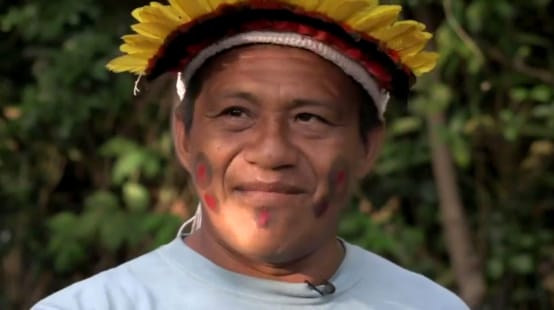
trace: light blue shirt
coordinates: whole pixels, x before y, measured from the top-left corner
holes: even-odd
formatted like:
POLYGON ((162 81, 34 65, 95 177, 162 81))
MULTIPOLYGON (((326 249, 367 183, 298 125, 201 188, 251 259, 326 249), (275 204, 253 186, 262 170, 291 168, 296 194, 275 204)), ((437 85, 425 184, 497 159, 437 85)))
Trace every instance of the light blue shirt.
POLYGON ((303 283, 286 283, 249 277, 223 269, 191 249, 179 237, 171 242, 153 251, 126 263, 68 287, 44 299, 34 306, 31 310, 100 310, 131 309, 135 310, 168 309, 234 309, 249 310, 272 309, 357 309, 402 310, 424 309, 465 310, 469 309, 456 295, 425 277, 402 268, 381 257, 356 246, 345 243, 346 255, 335 275, 329 280, 336 288, 335 292, 324 296, 303 283))

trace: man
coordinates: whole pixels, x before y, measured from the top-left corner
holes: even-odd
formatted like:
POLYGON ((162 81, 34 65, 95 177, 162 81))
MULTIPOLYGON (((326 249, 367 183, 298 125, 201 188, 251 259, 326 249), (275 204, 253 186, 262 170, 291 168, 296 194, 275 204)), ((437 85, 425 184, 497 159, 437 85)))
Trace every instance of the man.
POLYGON ((182 102, 175 110, 173 117, 174 144, 179 160, 192 176, 201 204, 195 217, 191 234, 181 234, 169 244, 129 262, 71 286, 39 302, 33 309, 341 309, 468 309, 455 295, 426 278, 408 271, 378 256, 337 238, 339 215, 357 181, 370 172, 383 138, 383 112, 390 93, 402 96, 407 92, 414 73, 429 71, 437 57, 420 52, 428 38, 418 23, 393 24, 399 9, 395 6, 378 6, 376 1, 184 1, 171 1, 168 6, 155 3, 132 12, 141 23, 133 27, 139 34, 126 37, 122 50, 128 54, 108 65, 114 71, 132 71, 151 78, 170 70, 179 70, 178 87, 182 102), (349 33, 354 29, 373 26, 373 32, 349 33), (408 45, 408 38, 423 38, 408 45))

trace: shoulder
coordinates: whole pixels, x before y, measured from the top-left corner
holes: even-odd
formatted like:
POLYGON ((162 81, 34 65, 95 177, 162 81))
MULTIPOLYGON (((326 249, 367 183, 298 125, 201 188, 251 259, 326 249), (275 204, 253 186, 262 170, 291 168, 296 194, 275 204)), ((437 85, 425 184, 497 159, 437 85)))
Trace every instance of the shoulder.
POLYGON ((90 309, 91 305, 94 309, 132 309, 134 305, 138 304, 147 305, 152 303, 151 293, 148 288, 147 282, 156 281, 154 269, 159 269, 161 264, 161 258, 158 252, 160 250, 155 250, 116 267, 105 271, 67 287, 45 298, 30 309, 33 310, 90 309))
POLYGON ((372 295, 378 294, 378 298, 372 297, 374 299, 383 300, 388 302, 390 306, 404 306, 413 309, 430 309, 469 310, 468 306, 457 296, 452 292, 426 277, 420 274, 407 270, 388 260, 376 254, 363 249, 355 245, 347 244, 347 249, 355 259, 351 259, 352 265, 346 267, 354 270, 358 275, 359 283, 358 287, 363 288, 366 295, 368 290, 372 290, 372 295))

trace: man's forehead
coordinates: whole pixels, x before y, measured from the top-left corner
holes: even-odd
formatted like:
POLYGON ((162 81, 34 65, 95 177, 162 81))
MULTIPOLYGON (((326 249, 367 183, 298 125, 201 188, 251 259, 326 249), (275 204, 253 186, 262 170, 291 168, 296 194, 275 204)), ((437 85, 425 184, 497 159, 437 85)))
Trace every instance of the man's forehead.
POLYGON ((201 76, 204 86, 204 90, 211 94, 217 93, 236 92, 238 87, 242 92, 256 89, 264 92, 274 88, 286 87, 288 91, 295 93, 300 92, 303 96, 325 98, 323 99, 347 97, 359 99, 359 94, 364 91, 353 79, 332 63, 309 51, 297 48, 263 44, 232 49, 214 57, 203 66, 201 76))

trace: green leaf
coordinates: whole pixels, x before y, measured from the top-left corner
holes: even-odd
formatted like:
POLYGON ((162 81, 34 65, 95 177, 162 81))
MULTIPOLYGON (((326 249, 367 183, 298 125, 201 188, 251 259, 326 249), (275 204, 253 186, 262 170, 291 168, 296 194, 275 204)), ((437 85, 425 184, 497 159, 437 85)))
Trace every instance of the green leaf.
POLYGON ((163 225, 156 231, 155 238, 153 246, 155 247, 160 246, 174 239, 178 229, 181 224, 182 220, 174 216, 168 215, 163 217, 163 225))
POLYGON ((116 212, 116 213, 104 218, 101 224, 99 234, 100 239, 99 240, 101 245, 107 250, 111 252, 115 252, 118 248, 122 246, 127 237, 127 235, 133 233, 133 227, 129 226, 124 213, 120 212, 116 212))
POLYGON ((532 257, 528 254, 518 254, 510 258, 509 263, 510 267, 516 272, 522 274, 530 274, 534 269, 534 262, 532 257))
POLYGON ((421 129, 422 125, 422 119, 418 117, 404 117, 394 121, 391 127, 391 132, 393 136, 404 135, 410 133, 415 132, 421 129))
POLYGON ((108 191, 101 190, 95 192, 87 197, 84 204, 86 209, 100 209, 100 208, 108 210, 112 209, 117 209, 119 204, 118 205, 118 200, 117 196, 113 193, 108 191))
POLYGON ((495 258, 494 258, 487 261, 487 272, 488 276, 495 280, 499 279, 503 276, 504 272, 504 264, 501 259, 495 258))
POLYGON ((139 151, 132 151, 124 155, 117 160, 113 169, 112 179, 115 184, 122 184, 126 179, 131 178, 140 174, 140 169, 143 164, 145 157, 143 152, 139 151))
POLYGON ((529 92, 527 88, 515 88, 510 91, 510 96, 514 101, 518 102, 522 102, 528 99, 529 97, 529 92))
POLYGON ((466 16, 468 20, 468 28, 473 32, 478 32, 482 30, 483 24, 485 20, 483 17, 486 12, 486 3, 482 1, 474 1, 467 7, 466 12, 466 16))
POLYGON ((470 147, 466 140, 462 137, 457 135, 451 141, 450 145, 454 159, 457 165, 464 168, 468 167, 471 161, 471 152, 470 147))
POLYGON ((57 234, 61 235, 72 234, 73 230, 79 227, 78 222, 76 215, 70 212, 62 212, 52 217, 48 221, 48 226, 53 234, 57 234))
POLYGON ((536 101, 543 103, 547 103, 548 102, 552 99, 552 95, 553 93, 552 88, 545 85, 538 85, 533 88, 530 93, 530 98, 531 98, 536 101))
POLYGON ((123 190, 123 194, 126 205, 132 212, 143 212, 147 210, 150 203, 150 195, 147 189, 142 185, 137 183, 129 182, 124 185, 123 190))
POLYGON ((152 152, 148 152, 145 157, 144 160, 142 167, 142 172, 143 170, 144 177, 151 179, 156 177, 159 173, 161 169, 160 161, 158 157, 153 153, 152 152))
POLYGON ((114 137, 104 144, 100 149, 100 154, 107 157, 120 156, 124 154, 132 152, 139 148, 135 142, 125 138, 119 137, 114 137))
POLYGON ((85 249, 81 243, 77 242, 64 242, 63 248, 60 248, 55 254, 54 264, 55 268, 58 272, 67 272, 73 270, 77 266, 84 262, 87 256, 85 249))

